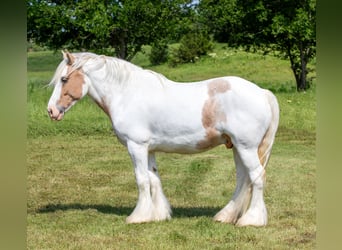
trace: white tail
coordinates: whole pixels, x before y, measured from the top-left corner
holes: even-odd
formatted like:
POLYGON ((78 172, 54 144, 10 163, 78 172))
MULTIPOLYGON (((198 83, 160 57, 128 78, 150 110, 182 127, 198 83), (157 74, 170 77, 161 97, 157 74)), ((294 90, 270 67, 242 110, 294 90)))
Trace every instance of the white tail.
POLYGON ((276 132, 277 132, 279 120, 279 106, 276 98, 273 93, 265 89, 268 100, 271 109, 272 117, 270 125, 265 134, 263 139, 260 144, 258 150, 258 154, 260 161, 261 165, 265 168, 268 162, 273 144, 274 142, 276 132))

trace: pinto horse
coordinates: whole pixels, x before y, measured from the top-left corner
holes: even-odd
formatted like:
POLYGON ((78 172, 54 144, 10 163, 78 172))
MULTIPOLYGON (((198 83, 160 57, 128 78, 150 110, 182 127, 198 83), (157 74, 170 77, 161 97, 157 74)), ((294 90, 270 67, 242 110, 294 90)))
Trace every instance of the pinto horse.
POLYGON ((214 216, 214 220, 244 226, 265 226, 267 222, 267 212, 263 196, 265 181, 265 168, 269 159, 279 120, 279 107, 276 97, 269 91, 239 77, 223 77, 188 83, 176 83, 153 71, 146 70, 120 59, 89 53, 75 53, 63 52, 63 60, 59 65, 50 84, 55 87, 48 103, 48 114, 52 120, 60 121, 68 110, 87 93, 110 118, 115 133, 121 143, 126 146, 133 163, 139 195, 136 207, 126 221, 128 223, 138 223, 171 219, 171 209, 168 201, 163 192, 154 153, 160 151, 188 154, 202 152, 222 144, 233 151, 236 168, 236 186, 234 194, 228 204, 214 216))

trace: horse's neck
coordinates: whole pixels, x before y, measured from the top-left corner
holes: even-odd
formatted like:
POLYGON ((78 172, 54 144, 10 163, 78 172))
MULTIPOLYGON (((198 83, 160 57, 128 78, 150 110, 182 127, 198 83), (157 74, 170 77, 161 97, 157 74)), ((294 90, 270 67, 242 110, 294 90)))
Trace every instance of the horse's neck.
POLYGON ((90 84, 88 92, 88 95, 106 112, 109 116, 109 112, 111 104, 111 100, 115 100, 118 93, 119 92, 115 89, 117 88, 117 84, 115 83, 115 79, 107 77, 107 73, 104 67, 100 70, 88 73, 88 76, 90 80, 90 84))
POLYGON ((106 113, 114 113, 116 107, 122 106, 122 101, 130 100, 132 96, 143 95, 148 95, 152 92, 156 93, 164 88, 164 84, 168 81, 167 79, 154 72, 146 71, 137 67, 128 73, 121 75, 112 75, 112 77, 103 77, 106 73, 105 70, 101 70, 94 73, 90 75, 91 85, 89 89, 88 94, 106 113))

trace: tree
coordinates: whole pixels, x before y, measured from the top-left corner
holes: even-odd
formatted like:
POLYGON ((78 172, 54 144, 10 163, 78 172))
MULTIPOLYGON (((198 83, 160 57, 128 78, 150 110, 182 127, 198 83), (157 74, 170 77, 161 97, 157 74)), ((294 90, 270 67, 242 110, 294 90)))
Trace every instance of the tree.
POLYGON ((242 46, 248 50, 255 49, 261 49, 266 53, 271 51, 276 52, 276 55, 290 60, 291 67, 296 81, 297 89, 299 91, 309 88, 307 76, 308 70, 308 62, 313 59, 316 53, 316 35, 315 31, 316 21, 315 17, 316 11, 316 0, 278 0, 274 1, 266 0, 202 0, 198 6, 198 12, 201 17, 202 22, 208 24, 208 29, 212 31, 216 39, 227 42, 231 46, 237 47, 242 46))
POLYGON ((184 5, 180 4, 187 1, 180 0, 171 1, 125 0, 38 0, 27 0, 27 38, 39 44, 45 45, 53 49, 67 48, 74 49, 84 49, 97 51, 110 48, 114 49, 116 56, 129 60, 142 48, 142 45, 150 44, 174 34, 176 30, 177 25, 181 20, 184 14, 184 5))
POLYGON ((290 59, 291 67, 295 77, 297 85, 297 90, 300 91, 309 88, 307 77, 308 70, 307 63, 316 55, 316 27, 315 14, 316 0, 305 0, 303 1, 294 1, 294 4, 289 3, 283 7, 284 12, 273 17, 270 31, 276 41, 275 48, 283 53, 283 57, 290 59))

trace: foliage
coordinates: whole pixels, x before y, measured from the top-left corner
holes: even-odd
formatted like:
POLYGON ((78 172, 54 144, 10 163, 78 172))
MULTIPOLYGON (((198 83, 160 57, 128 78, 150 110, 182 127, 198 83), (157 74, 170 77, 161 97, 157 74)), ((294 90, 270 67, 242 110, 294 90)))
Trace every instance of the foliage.
POLYGON ((215 41, 220 42, 227 42, 231 35, 236 35, 233 31, 233 27, 239 20, 239 14, 236 10, 236 5, 237 0, 201 0, 197 6, 198 16, 198 22, 201 23, 204 28, 213 35, 215 41))
POLYGON ((315 56, 316 36, 315 30, 316 0, 307 0, 295 1, 291 0, 279 1, 255 0, 202 0, 197 8, 201 17, 201 22, 208 25, 208 29, 214 33, 214 37, 222 41, 228 42, 229 45, 237 47, 242 46, 249 50, 261 49, 266 52, 279 52, 277 55, 290 60, 292 70, 296 80, 298 90, 304 90, 309 88, 307 74, 309 73, 308 64, 315 56))
POLYGON ((290 0, 278 1, 256 0, 203 0, 199 1, 183 0, 162 1, 138 0, 76 0, 27 0, 27 39, 41 46, 47 46, 54 49, 67 48, 75 50, 93 50, 100 53, 110 54, 114 53, 117 57, 130 60, 141 50, 143 45, 153 45, 152 63, 164 62, 166 54, 165 44, 158 45, 158 41, 181 42, 180 48, 172 53, 170 63, 174 65, 191 61, 204 54, 201 50, 197 48, 198 42, 206 42, 207 34, 213 35, 215 40, 221 42, 227 42, 229 46, 244 48, 251 51, 261 50, 265 53, 271 52, 290 61, 292 71, 299 91, 309 89, 312 80, 308 75, 312 69, 309 66, 316 54, 316 0, 290 0))
POLYGON ((316 0, 297 1, 295 6, 288 5, 283 7, 283 9, 288 9, 284 13, 274 16, 271 26, 271 32, 277 42, 272 49, 281 51, 283 57, 290 59, 292 69, 296 79, 298 90, 304 90, 310 87, 310 81, 306 78, 310 70, 307 66, 308 62, 313 59, 316 53, 316 36, 315 17, 316 13, 315 8, 316 4, 316 0))
POLYGON ((27 0, 27 38, 35 41, 36 43, 46 45, 54 49, 58 49, 62 48, 94 50, 114 49, 116 56, 129 60, 141 49, 142 45, 150 44, 162 38, 173 37, 175 36, 177 25, 187 13, 182 6, 183 0, 168 1, 130 0, 120 1, 96 0, 88 1, 84 0, 76 1, 64 1, 54 0, 50 1, 44 0, 40 1, 32 0, 27 0))
POLYGON ((205 55, 213 49, 213 44, 210 38, 206 33, 197 31, 193 31, 185 35, 181 38, 179 47, 173 51, 173 54, 170 60, 170 65, 174 66, 178 64, 183 63, 193 62, 201 56, 205 55))
POLYGON ((154 43, 151 49, 151 53, 150 54, 149 59, 152 65, 159 65, 163 63, 167 62, 168 58, 168 44, 164 41, 159 41, 161 42, 154 43))

